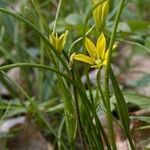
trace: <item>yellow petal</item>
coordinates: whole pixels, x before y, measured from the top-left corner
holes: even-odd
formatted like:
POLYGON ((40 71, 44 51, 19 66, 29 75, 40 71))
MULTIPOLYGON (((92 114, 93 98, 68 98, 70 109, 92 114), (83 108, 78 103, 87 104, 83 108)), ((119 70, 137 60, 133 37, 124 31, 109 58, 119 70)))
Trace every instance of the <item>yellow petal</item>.
POLYGON ((90 56, 94 58, 95 56, 96 58, 96 48, 92 41, 90 39, 86 38, 85 41, 85 46, 90 56))
POLYGON ((107 50, 104 57, 103 64, 103 65, 107 65, 108 58, 108 54, 109 50, 107 50))
POLYGON ((67 29, 65 33, 63 33, 58 39, 58 35, 56 32, 56 35, 52 34, 49 36, 49 40, 50 42, 55 48, 59 53, 62 52, 63 49, 65 45, 67 36, 68 35, 68 31, 67 29))
POLYGON ((87 56, 83 54, 77 54, 73 56, 73 59, 80 61, 82 61, 89 64, 93 65, 94 63, 94 58, 87 56))
POLYGON ((96 65, 92 65, 91 68, 101 68, 103 64, 98 64, 96 65))
POLYGON ((49 40, 50 42, 53 46, 54 47, 56 48, 56 36, 55 38, 54 34, 50 34, 52 35, 49 35, 49 40))
MULTIPOLYGON (((107 48, 107 52, 106 50, 103 62, 104 65, 107 65, 108 55, 109 50, 107 48)), ((115 43, 113 46, 113 48, 114 50, 117 46, 115 43)))
POLYGON ((106 41, 105 37, 103 33, 102 32, 97 41, 97 50, 96 48, 97 52, 97 57, 103 59, 104 57, 106 46, 106 41))
MULTIPOLYGON (((93 16, 95 24, 98 29, 103 29, 105 24, 107 15, 108 15, 109 5, 109 0, 106 1, 102 3, 97 7, 93 10, 93 16)), ((92 0, 93 6, 93 7, 99 2, 101 1, 99 0, 92 0)))
POLYGON ((103 65, 107 66, 105 65, 107 65, 107 60, 106 59, 103 61, 103 65))
POLYGON ((68 33, 68 30, 66 30, 66 32, 61 35, 58 39, 57 47, 59 52, 61 52, 64 48, 66 41, 68 33))
POLYGON ((74 57, 76 54, 76 52, 74 52, 70 57, 70 62, 73 62, 74 57))
POLYGON ((114 50, 117 46, 117 44, 114 44, 113 47, 114 50))
MULTIPOLYGON (((100 5, 96 7, 93 11, 93 16, 95 23, 95 24, 98 29, 101 25, 102 19, 102 4, 100 4, 100 5)), ((93 7, 100 1, 96 0, 94 2, 94 0, 93 1, 93 7)))
POLYGON ((106 18, 108 14, 109 8, 109 0, 105 1, 102 5, 102 17, 101 15, 102 19, 102 24, 100 25, 104 26, 105 24, 106 18))
POLYGON ((59 38, 60 42, 61 40, 64 46, 65 43, 67 38, 68 32, 68 30, 66 30, 65 33, 62 34, 59 38))

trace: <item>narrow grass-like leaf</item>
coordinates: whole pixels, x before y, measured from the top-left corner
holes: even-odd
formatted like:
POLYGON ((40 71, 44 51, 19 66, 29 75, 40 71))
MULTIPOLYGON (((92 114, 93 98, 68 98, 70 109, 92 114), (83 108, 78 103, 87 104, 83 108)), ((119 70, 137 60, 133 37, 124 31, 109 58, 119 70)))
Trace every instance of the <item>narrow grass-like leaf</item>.
POLYGON ((0 76, 0 80, 3 85, 10 93, 13 97, 17 96, 17 92, 16 89, 14 89, 12 85, 4 76, 0 76))
MULTIPOLYGON (((5 72, 1 71, 0 70, 0 75, 2 75, 6 77, 14 86, 16 88, 23 94, 26 99, 27 97, 27 99, 30 103, 33 108, 33 109, 37 114, 38 117, 42 120, 45 125, 50 131, 51 132, 55 135, 56 139, 60 141, 62 144, 64 148, 65 146, 62 142, 58 137, 54 130, 52 128, 47 120, 43 114, 39 109, 37 106, 37 104, 32 100, 34 99, 31 99, 29 95, 25 92, 23 88, 11 79, 9 78, 5 72)), ((26 110, 27 110, 28 113, 28 107, 27 109, 26 105, 24 105, 26 110)))
POLYGON ((8 112, 9 112, 11 105, 12 101, 10 101, 2 117, 0 118, 0 122, 2 122, 6 117, 8 112))
POLYGON ((27 25, 31 27, 43 40, 48 46, 55 54, 60 61, 68 72, 69 72, 69 69, 67 65, 63 59, 60 55, 52 45, 49 41, 47 37, 44 35, 43 34, 40 30, 41 29, 39 29, 33 24, 29 21, 21 16, 15 13, 4 8, 0 8, 0 12, 7 14, 17 19, 18 20, 22 21, 23 22, 27 25))
POLYGON ((72 98, 69 91, 68 90, 63 80, 59 75, 58 77, 59 83, 61 94, 63 98, 64 108, 65 117, 67 132, 69 138, 70 146, 73 147, 74 145, 74 141, 75 139, 77 126, 75 116, 73 107, 72 98))
POLYGON ((44 26, 47 32, 50 33, 52 32, 48 25, 48 24, 42 14, 40 10, 40 6, 37 0, 37 2, 33 1, 35 0, 30 0, 36 12, 40 18, 42 22, 42 23, 44 26))
POLYGON ((47 70, 52 72, 56 72, 55 73, 60 75, 64 77, 65 78, 70 81, 70 78, 65 74, 56 69, 50 67, 45 65, 33 63, 15 63, 17 64, 13 64, 2 66, 0 66, 0 70, 3 71, 1 70, 5 71, 3 70, 8 70, 12 68, 21 67, 31 67, 47 70))
POLYGON ((135 119, 146 122, 149 124, 150 124, 150 116, 143 116, 139 115, 141 116, 130 116, 130 119, 134 120, 135 119))
MULTIPOLYGON (((89 124, 90 123, 91 128, 93 128, 92 132, 98 133, 96 135, 95 133, 96 139, 97 137, 100 142, 101 135, 101 133, 108 147, 109 150, 110 146, 108 140, 108 139, 105 132, 97 115, 96 112, 95 108, 92 106, 86 94, 86 91, 84 87, 78 74, 76 72, 76 76, 75 80, 76 86, 82 100, 81 104, 82 104, 81 106, 86 113, 86 118, 87 116, 86 120, 85 120, 81 123, 85 124, 89 124), (94 118, 95 120, 96 125, 94 125, 92 121, 94 118), (91 121, 91 122, 88 121, 92 120, 91 121), (84 122, 86 121, 87 123, 84 122)), ((99 147, 101 147, 100 144, 99 147)))
POLYGON ((117 104, 118 113, 123 125, 125 133, 128 139, 132 150, 136 149, 134 147, 134 146, 131 135, 130 130, 130 123, 128 109, 123 95, 116 80, 115 76, 112 69, 110 67, 110 76, 113 87, 115 93, 117 104))

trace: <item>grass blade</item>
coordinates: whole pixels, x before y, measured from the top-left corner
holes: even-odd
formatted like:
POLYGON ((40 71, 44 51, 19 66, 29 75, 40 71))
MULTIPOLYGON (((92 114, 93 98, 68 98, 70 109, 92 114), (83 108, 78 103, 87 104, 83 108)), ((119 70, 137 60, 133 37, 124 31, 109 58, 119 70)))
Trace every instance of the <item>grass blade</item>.
POLYGON ((68 90, 63 80, 59 75, 58 77, 59 82, 62 98, 63 98, 64 108, 65 117, 67 132, 71 148, 74 148, 74 142, 76 134, 77 127, 77 123, 75 119, 75 117, 72 101, 71 102, 72 98, 69 91, 68 90))
POLYGON ((115 76, 112 69, 110 69, 110 76, 113 87, 115 93, 117 104, 118 113, 120 118, 122 122, 123 127, 126 135, 128 139, 132 150, 136 149, 134 147, 134 146, 131 135, 130 130, 130 123, 128 109, 123 95, 116 80, 115 76))

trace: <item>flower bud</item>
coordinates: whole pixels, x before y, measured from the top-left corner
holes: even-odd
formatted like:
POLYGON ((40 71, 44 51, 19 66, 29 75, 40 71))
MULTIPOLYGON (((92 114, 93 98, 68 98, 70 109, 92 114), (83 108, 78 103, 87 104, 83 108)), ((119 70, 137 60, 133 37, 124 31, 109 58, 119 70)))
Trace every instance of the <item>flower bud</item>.
POLYGON ((62 36, 58 37, 57 32, 55 35, 53 34, 52 33, 49 37, 50 42, 56 49, 60 54, 64 48, 66 41, 68 33, 68 30, 66 30, 66 32, 60 35, 62 36))
MULTIPOLYGON (((108 16, 109 6, 109 0, 107 0, 101 4, 94 9, 93 12, 93 16, 95 24, 97 29, 103 29, 105 25, 107 14, 108 16)), ((100 0, 92 0, 93 4, 93 8, 99 1, 100 3, 100 0)))

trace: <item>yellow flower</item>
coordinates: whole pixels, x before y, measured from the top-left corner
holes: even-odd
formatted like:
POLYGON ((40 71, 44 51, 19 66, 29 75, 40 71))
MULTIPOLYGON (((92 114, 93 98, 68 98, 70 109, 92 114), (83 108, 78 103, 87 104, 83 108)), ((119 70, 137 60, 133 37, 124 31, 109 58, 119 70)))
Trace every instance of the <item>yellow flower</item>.
MULTIPOLYGON (((102 33, 99 37, 96 44, 96 47, 90 39, 86 38, 85 41, 85 46, 89 54, 89 56, 82 54, 74 54, 72 55, 73 59, 84 62, 90 64, 92 68, 100 68, 102 66, 107 64, 108 52, 108 50, 106 50, 106 40, 104 34, 102 33)), ((114 44, 113 47, 113 49, 118 45, 114 44)))
POLYGON ((66 32, 60 35, 62 36, 58 37, 57 32, 56 35, 52 34, 49 36, 50 43, 54 46, 59 53, 61 53, 64 48, 66 41, 68 33, 68 30, 66 30, 66 32))
MULTIPOLYGON (((101 4, 94 9, 93 12, 93 16, 95 23, 96 26, 99 30, 99 28, 103 28, 105 24, 106 18, 108 14, 109 6, 109 0, 107 0, 101 4)), ((93 4, 93 8, 99 1, 100 3, 100 0, 92 0, 93 4)))

